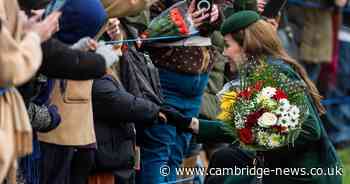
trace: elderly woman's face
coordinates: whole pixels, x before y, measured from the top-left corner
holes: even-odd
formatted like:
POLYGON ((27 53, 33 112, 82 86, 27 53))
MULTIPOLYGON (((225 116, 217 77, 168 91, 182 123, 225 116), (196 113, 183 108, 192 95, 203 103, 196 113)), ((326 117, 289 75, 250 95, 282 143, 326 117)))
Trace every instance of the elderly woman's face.
POLYGON ((232 34, 228 34, 224 36, 225 44, 225 49, 223 54, 227 57, 231 59, 230 60, 234 62, 241 58, 243 54, 243 50, 241 46, 235 41, 231 35, 232 34))

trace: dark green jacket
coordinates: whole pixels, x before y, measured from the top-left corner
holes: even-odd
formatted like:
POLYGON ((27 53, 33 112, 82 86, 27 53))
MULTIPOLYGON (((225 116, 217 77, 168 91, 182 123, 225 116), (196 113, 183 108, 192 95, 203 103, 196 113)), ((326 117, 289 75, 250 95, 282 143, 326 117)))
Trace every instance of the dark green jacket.
MULTIPOLYGON (((301 133, 297 139, 293 148, 286 147, 277 151, 264 152, 265 166, 271 169, 280 168, 306 168, 307 171, 312 168, 323 168, 327 173, 327 168, 333 168, 337 167, 340 168, 340 161, 337 156, 336 151, 329 139, 313 102, 309 94, 306 91, 305 96, 305 100, 308 102, 309 114, 308 120, 304 122, 303 127, 304 133, 301 133)), ((296 176, 268 176, 264 177, 264 184, 337 184, 341 184, 341 176, 303 176, 300 175, 296 176)), ((292 79, 297 80, 302 80, 298 74, 288 65, 279 60, 275 60, 271 63, 278 65, 284 73, 292 79)), ((247 176, 230 176, 225 179, 225 184, 238 184, 246 182, 247 176)), ((216 141, 220 141, 219 138, 222 137, 217 130, 218 135, 203 135, 207 132, 205 126, 200 126, 199 134, 200 140, 205 140, 206 137, 212 138, 216 136, 216 141)), ((221 141, 234 143, 235 139, 233 136, 229 137, 225 135, 221 141)), ((255 153, 251 153, 250 157, 253 161, 255 153)), ((248 165, 252 163, 247 163, 248 165)))

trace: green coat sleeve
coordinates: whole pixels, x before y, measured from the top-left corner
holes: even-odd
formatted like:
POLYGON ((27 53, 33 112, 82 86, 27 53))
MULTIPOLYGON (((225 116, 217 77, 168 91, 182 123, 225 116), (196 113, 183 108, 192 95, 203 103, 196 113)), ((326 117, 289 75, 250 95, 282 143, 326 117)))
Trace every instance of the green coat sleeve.
POLYGON ((200 119, 199 132, 197 136, 197 141, 200 142, 212 142, 231 143, 236 142, 237 140, 232 130, 224 123, 220 121, 213 121, 200 119))
MULTIPOLYGON (((303 130, 297 139, 296 138, 295 146, 305 145, 313 141, 318 141, 321 137, 321 129, 320 122, 321 124, 319 117, 312 104, 311 103, 310 99, 307 99, 309 108, 309 115, 303 124, 302 128, 303 130)), ((304 94, 307 95, 309 94, 304 94)))

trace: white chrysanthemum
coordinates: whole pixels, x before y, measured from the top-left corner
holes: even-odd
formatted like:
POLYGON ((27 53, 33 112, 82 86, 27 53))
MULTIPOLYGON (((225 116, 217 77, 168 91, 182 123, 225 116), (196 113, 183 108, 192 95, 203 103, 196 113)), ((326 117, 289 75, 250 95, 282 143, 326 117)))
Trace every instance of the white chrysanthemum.
POLYGON ((275 94, 276 96, 276 90, 277 92, 276 88, 268 87, 266 87, 262 89, 261 94, 263 96, 267 96, 265 97, 272 98, 275 94))
POLYGON ((287 109, 282 106, 280 106, 274 111, 273 111, 276 115, 280 116, 284 113, 286 113, 287 109))
POLYGON ((289 125, 289 118, 287 117, 280 117, 278 120, 277 125, 284 127, 288 127, 289 125))
POLYGON ((299 120, 294 118, 290 118, 287 122, 288 126, 292 128, 294 128, 299 124, 299 120))
POLYGON ((286 116, 281 116, 278 120, 277 125, 287 128, 292 128, 292 129, 296 127, 299 123, 299 119, 297 118, 295 118, 291 117, 289 113, 287 114, 283 114, 286 116))
POLYGON ((300 111, 298 107, 294 105, 293 104, 289 110, 291 117, 291 118, 295 118, 295 119, 299 118, 300 114, 300 111))
POLYGON ((258 120, 258 125, 262 127, 268 128, 272 126, 277 124, 277 121, 278 119, 276 115, 272 113, 268 112, 264 113, 258 120))

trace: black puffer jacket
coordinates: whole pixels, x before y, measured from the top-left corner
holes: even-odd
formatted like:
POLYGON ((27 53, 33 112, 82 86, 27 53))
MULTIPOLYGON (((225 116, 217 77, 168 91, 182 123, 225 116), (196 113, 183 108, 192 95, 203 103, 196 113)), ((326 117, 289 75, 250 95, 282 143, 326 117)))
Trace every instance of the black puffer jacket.
POLYGON ((159 106, 145 99, 136 97, 127 92, 119 82, 112 79, 112 77, 108 75, 100 79, 94 80, 92 91, 92 95, 94 115, 95 129, 98 146, 98 149, 96 155, 96 172, 107 171, 111 171, 130 170, 134 165, 134 161, 135 128, 132 122, 143 124, 151 125, 157 122, 159 106))

